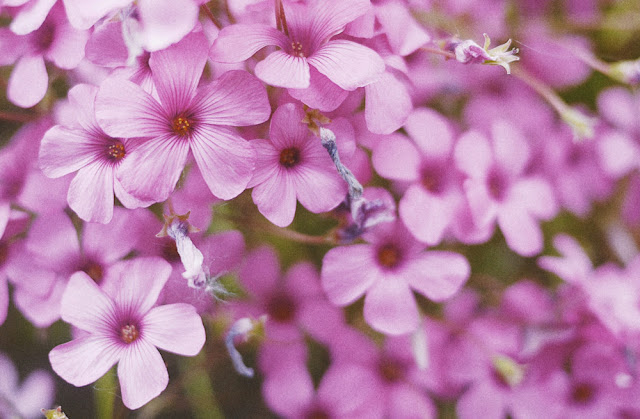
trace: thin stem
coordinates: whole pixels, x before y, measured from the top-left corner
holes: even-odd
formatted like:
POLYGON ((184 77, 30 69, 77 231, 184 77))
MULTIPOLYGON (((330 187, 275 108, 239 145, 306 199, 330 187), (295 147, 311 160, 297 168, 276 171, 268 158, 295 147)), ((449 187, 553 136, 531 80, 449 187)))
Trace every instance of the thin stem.
POLYGON ((300 243, 314 245, 336 245, 337 243, 332 239, 328 237, 322 236, 313 236, 287 229, 283 228, 279 228, 273 225, 269 224, 265 229, 267 233, 271 234, 293 241, 300 243))
POLYGON ((571 109, 556 92, 543 82, 536 78, 530 74, 520 66, 512 68, 512 74, 533 89, 541 96, 561 115, 572 110, 571 109))
POLYGON ((37 119, 38 115, 29 113, 20 112, 0 111, 0 120, 15 122, 19 122, 23 123, 30 122, 37 119))
POLYGON ((454 53, 437 48, 426 46, 419 48, 423 51, 443 56, 449 59, 456 59, 456 55, 454 53))
POLYGON ((200 6, 201 11, 206 15, 209 17, 209 18, 218 29, 222 29, 223 25, 221 23, 211 11, 206 3, 205 3, 200 6))

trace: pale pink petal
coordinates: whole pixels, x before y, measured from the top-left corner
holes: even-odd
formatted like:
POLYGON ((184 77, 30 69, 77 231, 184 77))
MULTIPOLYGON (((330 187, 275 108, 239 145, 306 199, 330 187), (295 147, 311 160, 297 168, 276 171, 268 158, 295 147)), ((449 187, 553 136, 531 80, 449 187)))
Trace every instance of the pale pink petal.
POLYGON ((255 153, 249 142, 228 129, 209 125, 204 125, 197 128, 193 135, 191 146, 192 152, 204 179, 213 194, 219 198, 227 200, 235 197, 245 189, 251 178, 255 165, 255 153))
POLYGON ((11 22, 10 28, 15 34, 24 35, 34 31, 40 27, 46 18, 56 1, 57 0, 32 0, 29 4, 25 5, 11 22))
POLYGON ((386 68, 384 62, 376 52, 364 46, 348 40, 334 40, 324 45, 313 54, 308 60, 309 64, 315 67, 318 71, 326 76, 332 81, 345 90, 352 90, 377 81, 386 68))
POLYGON ((257 206, 261 214, 274 224, 280 227, 287 227, 293 220, 295 215, 296 205, 296 192, 292 178, 286 171, 276 168, 270 177, 263 182, 255 186, 252 192, 252 199, 257 206))
POLYGON ((7 281, 4 277, 0 277, 0 326, 3 324, 6 318, 9 304, 9 293, 7 281))
POLYGON ((137 340, 139 341, 127 347, 119 362, 117 371, 121 389, 122 396, 122 400, 125 406, 133 410, 138 409, 160 394, 167 387, 169 379, 167 369, 163 360, 157 349, 152 345, 144 340, 137 340))
POLYGON ((512 175, 517 175, 523 172, 525 169, 530 157, 530 150, 529 145, 521 132, 512 123, 500 120, 493 123, 491 131, 492 135, 495 162, 508 173, 512 175))
POLYGON ((368 290, 374 283, 382 281, 381 273, 371 265, 375 263, 372 246, 364 244, 340 247, 329 250, 323 259, 321 275, 322 286, 329 300, 334 304, 342 306, 352 303, 368 290))
POLYGON ((202 348, 205 342, 205 332, 202 320, 192 305, 180 303, 155 307, 148 312, 143 321, 144 339, 160 349, 186 356, 194 356, 198 354, 202 348))
POLYGON ((416 238, 421 241, 431 245, 435 245, 439 243, 448 227, 455 216, 456 200, 449 196, 438 196, 430 194, 420 185, 416 184, 409 187, 402 198, 399 204, 399 213, 401 218, 407 227, 416 238))
POLYGON ((304 412, 304 408, 308 406, 312 400, 314 395, 313 383, 309 374, 304 367, 304 364, 300 365, 293 363, 284 363, 279 370, 267 376, 262 386, 262 391, 265 401, 270 408, 277 413, 286 417, 300 417, 304 412))
MULTIPOLYGON (((257 139, 249 142, 254 149, 256 156, 256 166, 251 179, 247 186, 249 188, 271 180, 276 173, 280 168, 279 160, 280 152, 274 148, 273 141, 257 139)), ((273 128, 274 124, 272 122, 271 127, 273 128)))
POLYGON ((17 392, 13 401, 20 412, 27 418, 34 417, 36 412, 39 412, 42 406, 52 406, 54 399, 55 387, 55 383, 51 374, 42 370, 36 370, 26 378, 17 392))
POLYGON ((13 300, 16 307, 24 316, 29 321, 37 328, 47 328, 56 321, 60 319, 61 303, 62 297, 67 285, 65 280, 58 277, 49 289, 39 289, 45 294, 32 294, 27 290, 23 290, 22 287, 16 287, 13 294, 13 300))
POLYGON ((7 98, 14 104, 24 108, 28 108, 34 106, 44 98, 48 88, 48 77, 43 57, 40 55, 29 55, 21 57, 14 67, 8 82, 7 91, 7 98))
POLYGON ((340 204, 345 198, 347 194, 347 183, 334 171, 332 166, 329 170, 319 170, 300 166, 293 177, 297 198, 304 207, 311 212, 316 213, 320 213, 332 210, 340 204))
POLYGON ((494 387, 490 385, 488 377, 484 380, 479 380, 468 390, 461 396, 456 405, 456 413, 460 419, 489 418, 503 418, 507 416, 505 401, 503 398, 503 394, 496 391, 494 387))
POLYGON ((419 168, 421 159, 420 153, 412 143, 404 137, 396 137, 378 142, 374 148, 372 156, 372 162, 375 169, 381 176, 389 179, 407 181, 414 181, 420 178, 419 168))
POLYGON ((543 238, 541 230, 535 219, 523 208, 514 203, 501 206, 497 221, 502 231, 508 246, 517 253, 523 256, 533 256, 537 254, 542 250, 543 242, 543 238))
POLYGON ((117 265, 118 269, 112 269, 109 273, 114 279, 126 274, 126 281, 113 281, 118 283, 117 289, 114 290, 116 303, 121 310, 128 307, 136 310, 139 313, 146 313, 156 302, 160 292, 171 274, 172 268, 170 264, 163 259, 156 257, 141 257, 126 261, 117 265))
POLYGON ((127 192, 140 200, 147 201, 152 200, 158 202, 166 200, 173 190, 186 163, 189 151, 189 142, 185 139, 164 134, 164 136, 145 141, 124 159, 118 169, 118 179, 127 192))
POLYGON ((401 3, 395 2, 382 2, 376 6, 376 16, 380 22, 389 40, 389 42, 394 52, 402 56, 409 55, 428 42, 430 38, 421 25, 417 24, 411 13, 410 9, 401 3))
POLYGON ((402 279, 393 277, 389 278, 384 277, 375 282, 368 291, 365 297, 363 314, 366 321, 373 328, 383 333, 391 335, 399 335, 409 333, 415 330, 419 324, 419 314, 417 305, 409 287, 402 279))
POLYGON ((18 373, 11 359, 2 353, 0 353, 0 373, 4 379, 0 381, 0 391, 3 394, 9 394, 14 391, 18 384, 18 380, 19 378, 18 373))
POLYGON ((567 235, 561 234, 554 237, 553 242, 555 248, 561 253, 562 257, 548 256, 543 256, 538 259, 538 264, 541 268, 554 273, 565 281, 577 284, 587 279, 593 270, 593 266, 591 261, 585 251, 575 239, 567 235))
POLYGON ((138 5, 138 10, 143 28, 142 39, 144 46, 147 51, 159 51, 179 41, 188 34, 193 29, 197 22, 199 7, 195 0, 139 0, 138 5))
POLYGON ((606 172, 616 177, 619 177, 624 175, 634 168, 638 166, 639 152, 638 146, 631 136, 625 133, 615 131, 604 134, 596 144, 601 165, 606 172))
MULTIPOLYGON (((153 79, 162 106, 168 116, 173 118, 185 110, 189 105, 194 96, 207 59, 206 54, 208 47, 206 38, 202 32, 197 32, 188 35, 178 43, 163 50, 152 53, 149 62, 153 79)), ((192 4, 193 0, 186 0, 192 4)))
POLYGON ((87 385, 93 383, 101 377, 119 360, 123 353, 123 346, 118 344, 111 336, 101 336, 89 335, 66 343, 55 347, 49 352, 49 358, 53 370, 66 381, 78 387, 87 385))
POLYGON ((266 298, 275 290, 277 280, 280 276, 280 268, 277 255, 271 247, 264 246, 255 250, 248 255, 244 265, 239 274, 240 281, 247 291, 257 297, 266 298))
POLYGON ((134 209, 142 207, 147 207, 151 205, 156 202, 153 200, 142 200, 137 198, 126 191, 117 177, 114 177, 113 191, 115 195, 124 207, 130 209, 134 209))
POLYGON ((614 87, 604 91, 597 97, 598 108, 603 117, 617 127, 631 133, 640 128, 638 121, 638 109, 634 109, 634 102, 633 95, 628 89, 621 87, 614 87))
POLYGON ((265 121, 270 117, 271 109, 266 90, 260 81, 246 71, 233 70, 226 72, 210 84, 200 88, 193 102, 193 107, 195 114, 195 118, 207 124, 233 126, 243 126, 259 124, 265 121))
POLYGON ((82 168, 78 172, 72 181, 69 188, 67 199, 70 207, 81 219, 91 222, 107 223, 112 219, 114 202, 113 193, 113 167, 107 164, 99 163, 95 163, 82 168))
POLYGON ((98 333, 110 336, 109 323, 111 317, 115 311, 115 307, 112 300, 104 293, 86 273, 80 271, 72 275, 65 291, 62 297, 62 304, 61 315, 64 321, 83 330, 93 333, 98 333))
POLYGON ((155 137, 165 135, 170 131, 169 118, 159 103, 139 86, 129 81, 115 77, 110 77, 103 82, 97 95, 95 105, 97 121, 105 132, 113 137, 120 138, 145 137, 155 137))
POLYGON ((101 18, 113 10, 123 8, 130 4, 132 0, 102 0, 98 2, 88 2, 85 0, 63 0, 66 13, 70 22, 75 28, 82 29, 89 29, 101 18))
POLYGON ((94 161, 97 153, 96 141, 88 133, 84 131, 68 129, 59 125, 56 125, 47 131, 44 136, 41 143, 39 158, 38 162, 40 168, 46 176, 54 178, 60 177, 78 170, 94 161))
POLYGON ((446 158, 450 155, 453 148, 453 132, 446 118, 437 112, 427 108, 416 108, 409 116, 404 127, 408 134, 415 142, 423 154, 431 158, 446 158))
POLYGON ((316 32, 312 32, 313 40, 316 44, 324 41, 343 30, 344 26, 366 13, 371 7, 370 1, 366 0, 352 0, 348 1, 338 0, 325 0, 311 3, 310 18, 313 19, 311 26, 316 32))
POLYGON ((463 184, 465 193, 474 223, 480 228, 484 228, 494 221, 498 211, 498 207, 495 201, 491 198, 488 190, 484 182, 473 179, 467 179, 463 184))
POLYGON ((66 22, 62 24, 57 24, 56 29, 55 38, 44 56, 49 60, 53 62, 56 66, 62 69, 71 69, 76 68, 85 55, 85 47, 89 37, 89 32, 84 30, 79 30, 71 26, 66 22))
POLYGON ((436 407, 429 397, 426 392, 418 390, 419 389, 406 383, 400 383, 390 388, 388 396, 389 399, 387 408, 389 412, 394 412, 390 417, 409 419, 428 419, 437 418, 438 416, 436 407))
POLYGON ((524 208, 536 217, 544 220, 548 220, 555 216, 558 210, 558 206, 552 190, 548 182, 538 177, 529 177, 518 180, 514 183, 509 193, 509 199, 514 201, 518 205, 524 208))
MULTIPOLYGON (((94 63, 102 66, 113 67, 121 65, 127 61, 128 57, 128 51, 122 35, 122 22, 118 21, 113 21, 104 23, 95 27, 93 32, 85 47, 85 54, 87 59, 94 63)), ((72 2, 80 4, 85 4, 86 2, 82 0, 64 0, 65 4, 72 2)))
POLYGON ((11 210, 9 201, 1 202, 0 200, 0 239, 1 239, 3 235, 9 220, 9 215, 11 210))
MULTIPOLYGON (((96 137, 96 140, 105 136, 98 124, 96 118, 94 104, 98 90, 97 86, 86 84, 77 84, 68 91, 68 100, 72 108, 73 114, 71 124, 67 125, 66 120, 63 125, 74 128, 79 126, 87 132, 92 134, 91 137, 96 137)), ((99 144, 105 144, 101 140, 99 144)))
POLYGON ((379 80, 365 86, 365 117, 367 122, 367 126, 371 132, 378 134, 389 134, 400 128, 405 122, 413 107, 411 98, 404 84, 395 77, 390 71, 382 73, 379 80))
POLYGON ((298 57, 288 54, 281 50, 278 50, 273 52, 257 64, 254 71, 257 77, 269 85, 288 88, 294 88, 301 89, 309 87, 310 83, 310 74, 308 60, 304 57, 298 57))
POLYGON ((310 67, 310 83, 308 88, 304 89, 289 89, 288 92, 292 97, 299 100, 311 108, 319 110, 323 112, 329 112, 335 110, 344 101, 348 94, 348 92, 337 85, 330 80, 324 75, 318 72, 314 67, 310 67))
POLYGON ((332 364, 323 377, 317 391, 317 397, 320 405, 328 407, 333 413, 335 417, 350 418, 363 417, 365 416, 357 416, 359 412, 380 398, 381 391, 385 391, 378 384, 379 380, 374 370, 363 365, 351 364, 332 364))
POLYGON ((214 61, 228 63, 233 63, 243 61, 247 59, 264 47, 270 45, 276 45, 284 49, 289 44, 289 40, 282 32, 271 26, 260 24, 236 24, 225 27, 220 31, 209 52, 210 58, 214 61))
POLYGON ((113 218, 109 224, 88 223, 83 226, 82 237, 83 252, 88 256, 95 255, 106 264, 111 264, 123 258, 135 249, 141 240, 141 224, 135 214, 120 207, 113 207, 113 218))
POLYGON ((405 272, 406 278, 410 286, 430 299, 434 301, 439 302, 449 298, 457 292, 470 276, 470 265, 465 257, 457 253, 441 251, 428 251, 421 254, 418 259, 412 262, 412 267, 405 272))
POLYGON ((460 137, 454 151, 456 166, 459 170, 471 177, 479 178, 483 178, 488 174, 493 162, 492 151, 488 141, 482 134, 476 131, 469 131, 460 137))
POLYGON ((269 138, 271 143, 281 150, 294 145, 301 146, 307 142, 311 134, 307 125, 303 121, 306 115, 302 107, 298 104, 291 103, 287 103, 278 107, 272 116, 269 133, 269 138))

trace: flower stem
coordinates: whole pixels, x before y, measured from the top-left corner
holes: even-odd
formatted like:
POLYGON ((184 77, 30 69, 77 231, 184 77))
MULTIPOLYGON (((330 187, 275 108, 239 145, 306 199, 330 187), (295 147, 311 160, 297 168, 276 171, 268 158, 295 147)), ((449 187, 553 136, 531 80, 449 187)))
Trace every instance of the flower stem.
POLYGON ((217 18, 211 11, 206 3, 205 3, 200 6, 201 10, 213 23, 218 29, 222 29, 223 25, 221 23, 217 18))
POLYGON ((437 48, 426 46, 419 48, 423 51, 443 56, 446 58, 451 59, 456 59, 456 57, 454 53, 437 48))

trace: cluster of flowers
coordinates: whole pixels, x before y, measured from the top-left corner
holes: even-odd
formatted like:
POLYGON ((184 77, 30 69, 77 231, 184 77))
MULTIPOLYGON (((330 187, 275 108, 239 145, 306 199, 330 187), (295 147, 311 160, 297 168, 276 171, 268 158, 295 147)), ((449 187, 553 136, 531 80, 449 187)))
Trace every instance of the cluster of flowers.
MULTIPOLYGON (((159 350, 195 357, 213 339, 215 322, 224 322, 229 360, 241 376, 255 375, 241 355, 252 352, 246 341, 259 342, 255 362, 267 408, 284 417, 431 418, 451 408, 462 418, 640 417, 640 255, 633 236, 640 229, 640 95, 628 88, 640 81, 640 61, 603 62, 594 57, 586 37, 555 33, 549 25, 553 2, 518 0, 519 28, 507 27, 508 1, 344 0, 138 0, 3 0, 0 9, 8 25, 0 29, 0 65, 13 66, 5 88, 8 101, 29 111, 1 111, 0 120, 24 122, 12 137, 0 141, 0 326, 5 322, 10 305, 35 327, 43 330, 60 320, 68 324, 68 342, 49 348, 49 367, 66 382, 78 387, 93 384, 116 365, 122 403, 129 409, 140 409, 168 388, 169 374, 159 350), (593 96, 594 110, 570 105, 554 91, 587 83, 595 71, 611 78, 593 96), (601 229, 600 239, 609 253, 583 247, 563 231, 562 217, 601 229), (485 32, 496 38, 515 38, 527 49, 521 53, 508 42, 493 48, 487 34, 482 46, 473 41, 485 32), (451 36, 450 26, 463 21, 469 40, 451 36), (329 360, 317 361, 310 350, 314 344, 326 350, 329 360), (498 270, 509 280, 503 282, 486 273, 498 270)), ((45 371, 33 372, 20 387, 13 363, 0 353, 0 415, 35 417, 55 403, 53 377, 45 371)), ((573 25, 597 25, 612 11, 608 1, 564 1, 560 2, 563 17, 573 25)), ((73 404, 63 407, 73 418, 73 404)))

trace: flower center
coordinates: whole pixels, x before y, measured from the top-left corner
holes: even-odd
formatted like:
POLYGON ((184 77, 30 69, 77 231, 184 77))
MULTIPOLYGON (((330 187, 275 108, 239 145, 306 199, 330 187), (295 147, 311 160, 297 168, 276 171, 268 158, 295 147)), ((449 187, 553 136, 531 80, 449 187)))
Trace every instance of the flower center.
POLYGON ((127 324, 123 326, 122 327, 120 331, 120 336, 123 342, 129 344, 135 341, 139 336, 139 332, 136 326, 131 324, 127 324))
POLYGON ((323 408, 319 407, 314 407, 314 408, 307 412, 306 416, 305 414, 305 419, 328 419, 331 417, 330 416, 323 408))
POLYGON ((571 397, 574 402, 578 404, 586 404, 592 401, 595 392, 593 386, 587 383, 578 383, 573 386, 571 397))
POLYGON ((502 201, 506 196, 508 186, 507 185, 507 180, 505 175, 496 170, 492 170, 489 175, 487 180, 488 188, 491 197, 498 201, 502 201))
POLYGON ((101 264, 92 260, 88 260, 81 266, 80 270, 86 273, 94 282, 98 284, 102 281, 104 274, 103 268, 101 264))
POLYGON ((383 380, 389 383, 394 383, 399 381, 403 379, 405 375, 405 368, 401 363, 396 360, 390 359, 384 359, 379 362, 378 366, 378 370, 383 380))
POLYGON ((41 27, 36 33, 36 38, 35 40, 37 48, 39 52, 44 52, 48 50, 53 43, 55 35, 56 29, 55 25, 50 22, 45 22, 41 27))
POLYGON ((298 148, 294 147, 290 147, 285 149, 281 151, 279 161, 281 165, 287 168, 290 168, 296 165, 300 162, 300 152, 298 148))
POLYGON ((193 130, 193 122, 186 117, 181 115, 174 118, 172 122, 172 128, 175 134, 179 135, 184 137, 189 135, 193 130))
POLYGON ((124 145, 121 141, 116 140, 107 147, 106 154, 107 159, 112 161, 117 162, 121 160, 125 157, 126 153, 124 145))
POLYGON ((291 43, 292 55, 299 57, 305 57, 302 44, 298 41, 294 41, 291 43))
POLYGON ((286 295, 276 295, 270 299, 267 305, 267 310, 269 317, 278 322, 285 323, 290 321, 295 317, 296 307, 294 301, 290 297, 286 295))
POLYGON ((441 173, 442 168, 430 167, 425 167, 422 171, 421 182, 423 186, 426 190, 435 194, 441 194, 444 190, 444 181, 442 171, 441 173))
POLYGON ((400 262, 401 256, 400 251, 396 245, 392 244, 386 244, 379 248, 377 255, 378 262, 384 267, 389 268, 393 268, 398 266, 400 262))

